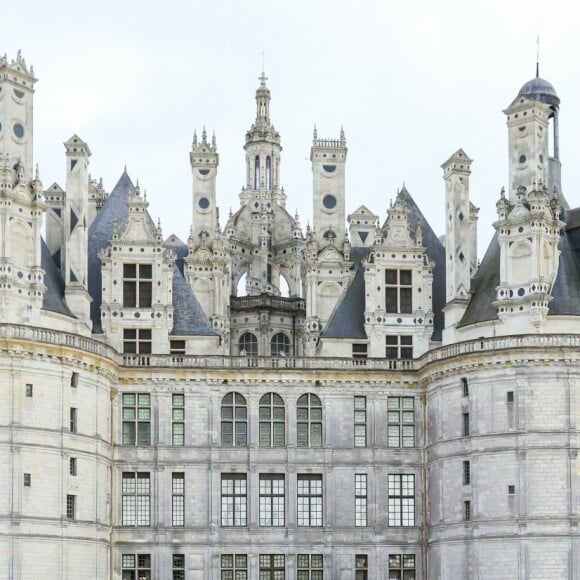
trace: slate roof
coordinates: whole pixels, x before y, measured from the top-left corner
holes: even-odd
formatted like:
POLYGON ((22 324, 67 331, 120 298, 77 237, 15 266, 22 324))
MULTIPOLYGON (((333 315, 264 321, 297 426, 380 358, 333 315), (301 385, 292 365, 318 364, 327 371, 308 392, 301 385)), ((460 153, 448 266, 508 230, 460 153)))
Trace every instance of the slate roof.
POLYGON ((325 338, 367 339, 364 326, 365 292, 364 270, 362 266, 362 261, 370 253, 371 247, 351 248, 351 258, 355 266, 355 275, 351 283, 336 306, 321 336, 325 338))
POLYGON ((471 298, 467 308, 461 320, 457 326, 459 328, 480 322, 498 319, 497 310, 493 307, 492 303, 496 298, 496 287, 499 285, 500 279, 499 273, 500 269, 500 249, 497 232, 492 239, 476 273, 476 275, 471 281, 471 298))
POLYGON ((174 319, 174 325, 170 334, 176 336, 216 336, 217 334, 213 329, 202 308, 192 291, 184 275, 184 258, 188 253, 188 246, 178 239, 176 244, 166 240, 165 246, 174 251, 177 257, 173 267, 173 276, 172 291, 174 311, 173 315, 174 319))
POLYGON ((44 283, 47 289, 44 294, 42 309, 75 318, 75 317, 69 309, 64 298, 65 294, 65 284, 61 274, 55 263, 48 247, 41 237, 41 266, 45 272, 44 283))

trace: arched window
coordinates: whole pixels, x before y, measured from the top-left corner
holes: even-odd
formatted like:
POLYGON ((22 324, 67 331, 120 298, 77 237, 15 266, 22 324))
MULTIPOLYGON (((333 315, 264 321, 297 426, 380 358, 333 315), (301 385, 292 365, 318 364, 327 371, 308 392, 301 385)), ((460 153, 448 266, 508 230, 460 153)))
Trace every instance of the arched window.
POLYGON ((258 342, 256 337, 253 333, 247 332, 240 337, 239 342, 239 354, 242 356, 248 355, 249 356, 258 356, 258 342))
POLYGON ((260 187, 260 160, 259 156, 255 156, 255 178, 254 189, 259 189, 260 187))
POLYGON ((271 160, 270 156, 267 156, 266 161, 266 187, 269 191, 272 187, 271 174, 271 160))
POLYGON ((290 355, 290 341, 288 337, 283 333, 278 333, 274 335, 271 341, 271 356, 286 356, 290 355))
POLYGON ((222 398, 221 411, 221 445, 227 447, 242 447, 247 445, 247 404, 245 399, 241 394, 234 392, 230 392, 222 398))
POLYGON ((285 409, 283 399, 278 395, 274 393, 268 393, 261 398, 259 404, 259 445, 262 447, 283 447, 285 444, 285 409))
POLYGON ((322 407, 321 402, 318 396, 310 393, 301 396, 297 402, 297 447, 322 447, 322 407))

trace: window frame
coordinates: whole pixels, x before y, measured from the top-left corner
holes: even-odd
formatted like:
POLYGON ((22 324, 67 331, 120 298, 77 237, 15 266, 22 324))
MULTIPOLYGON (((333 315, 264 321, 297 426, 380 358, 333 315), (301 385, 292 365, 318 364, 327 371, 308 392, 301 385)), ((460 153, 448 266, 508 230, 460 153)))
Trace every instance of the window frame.
POLYGON ((354 406, 353 415, 354 413, 354 448, 363 448, 367 447, 367 397, 365 396, 355 395, 353 400, 354 406))
POLYGON ((233 553, 231 554, 220 554, 220 580, 248 580, 248 554, 237 554, 233 553), (231 562, 227 560, 231 558, 231 562))
POLYGON ((385 336, 385 358, 389 360, 413 360, 413 335, 394 335, 390 334, 385 336))
POLYGON ((413 270, 406 268, 387 268, 385 271, 385 312, 388 314, 412 314, 413 310, 413 270), (402 279, 408 274, 410 280, 407 282, 402 279), (389 281, 390 274, 395 274, 389 281))
POLYGON ((388 474, 388 527, 414 527, 416 524, 416 499, 415 474, 388 474))
POLYGON ((355 554, 355 580, 368 580, 368 554, 355 554))
POLYGON ((312 393, 305 393, 298 398, 296 405, 296 424, 297 428, 296 435, 296 446, 302 448, 318 448, 323 447, 323 408, 321 400, 318 396, 312 393))
POLYGON ((405 449, 416 447, 415 428, 416 421, 415 410, 415 397, 411 396, 389 396, 387 399, 387 447, 405 449))
POLYGON ((123 282, 123 289, 122 304, 124 308, 151 308, 153 304, 153 263, 131 263, 127 262, 122 264, 123 282), (130 276, 129 268, 134 267, 134 275, 130 276))
POLYGON ((70 407, 69 412, 69 432, 75 434, 78 432, 78 408, 76 407, 70 407))
POLYGON ((238 392, 231 391, 222 398, 220 408, 220 421, 221 447, 248 447, 248 404, 246 398, 238 392), (231 402, 228 400, 231 396, 231 402), (231 437, 231 442, 228 438, 231 437))
POLYGON ((259 447, 284 447, 286 443, 286 436, 285 432, 286 426, 286 421, 285 404, 283 398, 276 393, 270 392, 262 396, 259 401, 259 447))
POLYGON ((146 446, 150 446, 152 439, 152 415, 151 394, 146 392, 124 392, 121 399, 122 407, 122 445, 146 446), (134 403, 130 404, 130 397, 134 397, 134 403))
POLYGON ((172 472, 172 507, 171 511, 172 523, 172 527, 185 527, 185 472, 172 472))
POLYGON ((290 338, 284 332, 279 332, 272 336, 270 343, 270 352, 272 357, 282 357, 291 355, 291 345, 290 338))
POLYGON ((323 497, 323 479, 321 474, 297 474, 297 502, 296 506, 297 524, 298 527, 323 527, 324 522, 323 497))
POLYGON ((174 393, 172 396, 172 446, 184 446, 185 442, 185 393, 174 393))
POLYGON ((67 494, 66 499, 66 516, 67 520, 72 521, 76 521, 76 511, 77 507, 76 503, 76 495, 71 494, 67 494))
POLYGON ((239 356, 258 356, 259 347, 258 346, 258 340, 255 334, 251 332, 245 332, 238 338, 238 348, 239 356))
POLYGON ((368 475, 359 473, 355 475, 355 527, 368 527, 368 475))
POLYGON ((126 527, 151 527, 151 481, 150 472, 142 472, 122 471, 121 494, 121 526, 126 527))
POLYGON ((132 354, 136 355, 145 354, 152 354, 152 329, 143 327, 135 327, 131 328, 123 328, 123 354, 132 354))
POLYGON ((261 473, 259 476, 259 525, 262 527, 284 527, 286 520, 286 509, 285 504, 286 500, 285 487, 285 474, 261 473))
POLYGON ((221 514, 220 519, 221 527, 228 527, 232 528, 239 527, 247 527, 248 503, 248 497, 247 474, 243 473, 222 473, 220 484, 220 496, 221 514), (233 482, 230 489, 226 482, 233 482), (231 505, 231 509, 227 508, 231 505))
POLYGON ((416 566, 416 554, 388 554, 388 575, 389 580, 416 580, 417 567, 416 566))
POLYGON ((285 572, 285 567, 286 563, 284 554, 259 554, 259 576, 260 580, 284 580, 286 575, 285 572))
POLYGON ((324 555, 317 553, 312 553, 308 554, 300 553, 296 555, 296 560, 297 580, 323 580, 324 574, 324 555))
POLYGON ((122 554, 122 558, 121 562, 122 568, 122 580, 152 580, 151 554, 122 554), (132 558, 132 566, 130 563, 132 558))

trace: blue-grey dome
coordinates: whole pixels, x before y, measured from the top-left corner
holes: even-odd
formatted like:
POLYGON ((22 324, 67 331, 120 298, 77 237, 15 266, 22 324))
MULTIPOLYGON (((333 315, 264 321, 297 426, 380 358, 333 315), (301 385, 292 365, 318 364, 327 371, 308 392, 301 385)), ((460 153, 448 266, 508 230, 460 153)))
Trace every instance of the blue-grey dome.
POLYGON ((549 82, 537 76, 536 77, 525 83, 521 88, 518 95, 525 96, 530 99, 539 101, 557 108, 559 108, 560 100, 553 85, 549 82))

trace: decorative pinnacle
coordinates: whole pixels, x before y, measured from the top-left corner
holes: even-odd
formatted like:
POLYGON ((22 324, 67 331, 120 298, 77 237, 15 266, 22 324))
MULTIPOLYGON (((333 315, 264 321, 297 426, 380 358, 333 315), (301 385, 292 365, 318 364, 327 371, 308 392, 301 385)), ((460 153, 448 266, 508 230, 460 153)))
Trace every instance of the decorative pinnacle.
POLYGON ((212 133, 212 146, 215 150, 216 146, 216 140, 215 129, 212 133))
POLYGON ((266 87, 266 82, 268 79, 263 70, 259 78, 260 82, 260 86, 265 87, 266 87))
POLYGON ((318 138, 317 132, 317 128, 316 124, 314 124, 313 136, 313 140, 315 143, 318 138))
POLYGON ((342 125, 341 124, 340 135, 340 139, 342 144, 344 144, 346 142, 344 130, 342 125))
POLYGON ((505 187, 503 186, 502 185, 500 193, 500 197, 501 199, 505 199, 505 187))
POLYGON ((540 38, 538 34, 537 39, 537 51, 536 74, 536 78, 539 78, 539 67, 540 47, 540 38))
POLYGON ((194 129, 193 142, 194 147, 196 145, 197 145, 198 140, 197 135, 196 129, 194 129))
POLYGON ((206 129, 204 124, 202 134, 202 142, 206 142, 207 140, 207 134, 206 129))
POLYGON ((36 164, 35 171, 35 179, 38 180, 39 180, 39 166, 40 165, 36 164))

